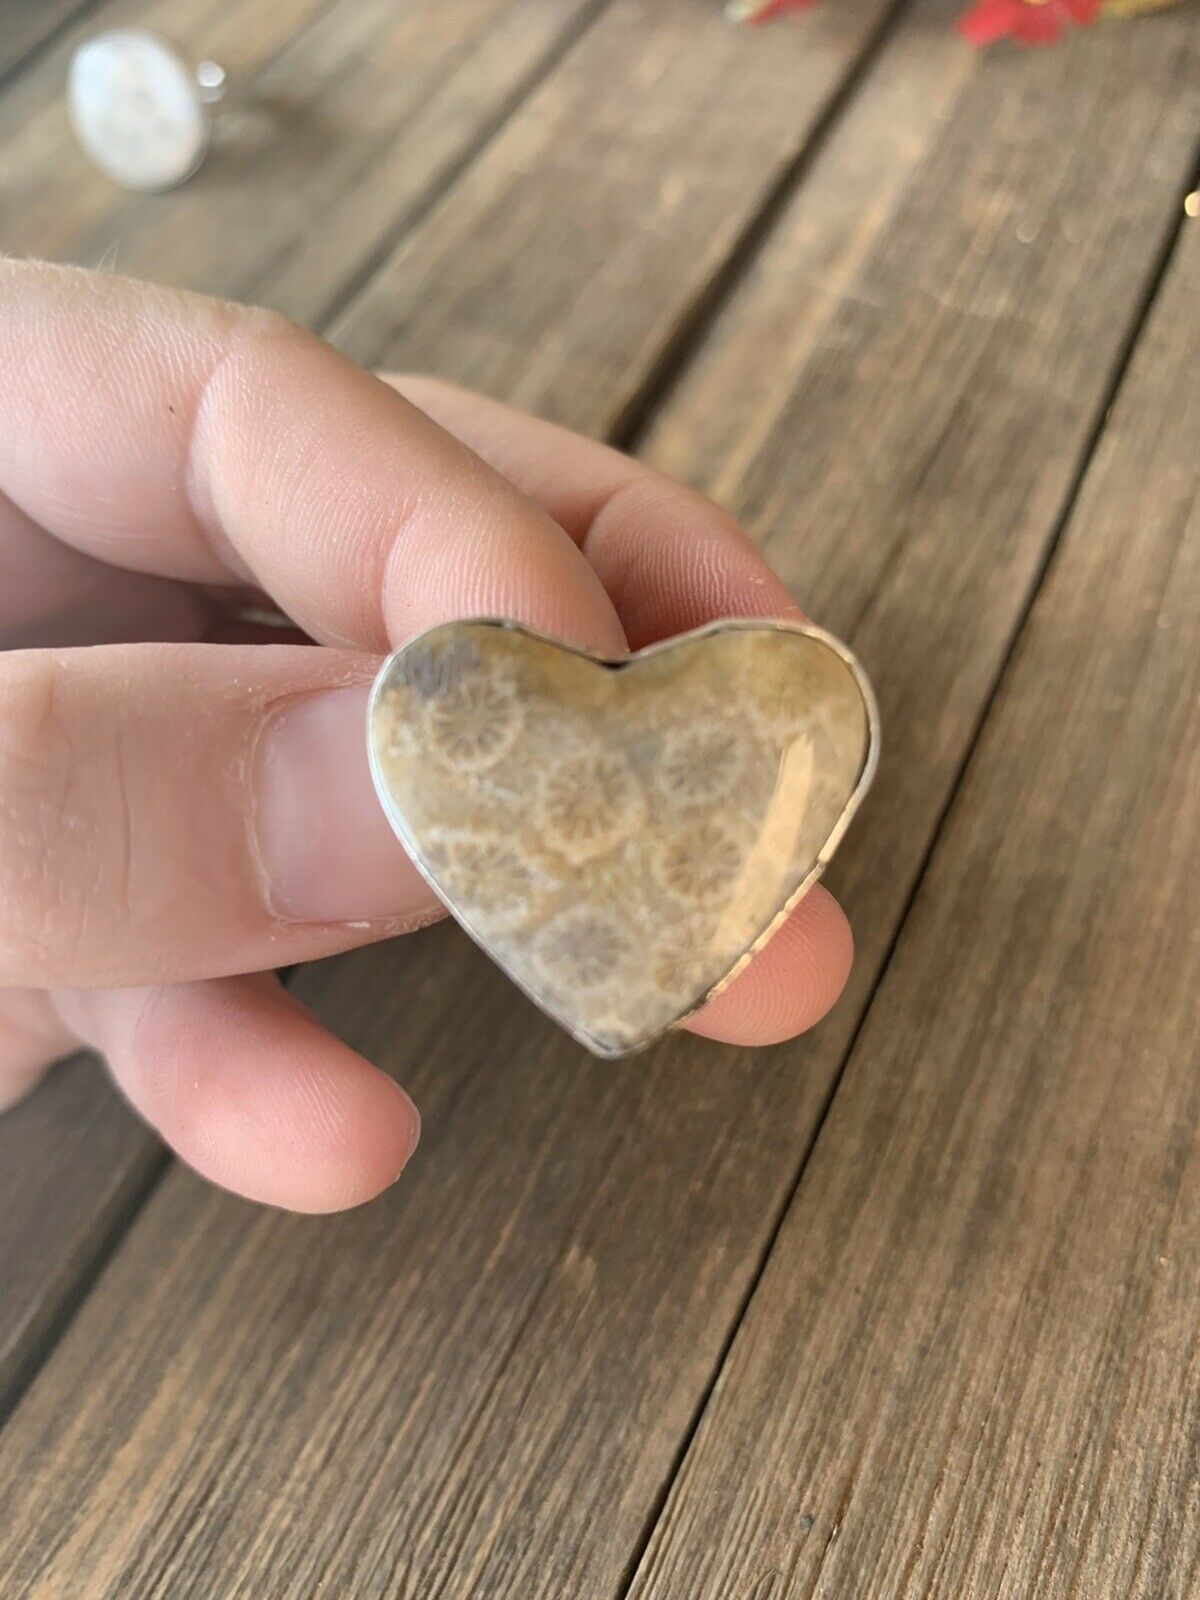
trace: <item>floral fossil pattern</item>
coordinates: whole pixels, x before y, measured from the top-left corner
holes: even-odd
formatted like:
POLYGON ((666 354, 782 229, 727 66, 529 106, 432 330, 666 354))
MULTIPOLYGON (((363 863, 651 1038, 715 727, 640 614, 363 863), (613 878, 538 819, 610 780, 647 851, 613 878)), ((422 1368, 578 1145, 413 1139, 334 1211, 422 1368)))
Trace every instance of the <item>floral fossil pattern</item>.
POLYGON ((860 669, 840 646, 816 630, 774 623, 721 623, 616 663, 604 663, 509 624, 477 620, 436 627, 388 659, 372 699, 370 741, 377 788, 397 834, 460 921, 527 993, 598 1054, 617 1055, 644 1045, 704 1002, 764 938, 824 865, 870 780, 876 746, 873 701, 860 669))

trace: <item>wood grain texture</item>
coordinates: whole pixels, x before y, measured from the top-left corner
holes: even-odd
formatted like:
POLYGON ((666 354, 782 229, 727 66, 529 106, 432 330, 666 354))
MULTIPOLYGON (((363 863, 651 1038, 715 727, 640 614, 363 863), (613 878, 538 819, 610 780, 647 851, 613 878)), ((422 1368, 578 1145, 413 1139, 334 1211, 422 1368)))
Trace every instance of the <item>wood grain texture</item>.
POLYGON ((331 330, 335 340, 359 360, 469 376, 474 385, 545 416, 597 434, 611 429, 657 362, 685 332, 730 255, 788 171, 887 15, 887 0, 842 0, 783 30, 731 29, 706 0, 616 0, 427 221, 411 232, 331 330))
POLYGON ((93 1264, 107 1252, 161 1169, 165 1158, 159 1145, 123 1103, 96 1060, 79 1057, 57 1068, 40 1090, 0 1120, 0 1416, 4 1413, 26 1367, 92 1270, 93 1264))
POLYGON ((1200 230, 1188 224, 1167 282, 865 1028, 633 1591, 634 1600, 827 1595, 1184 1598, 1200 1583, 1200 1351, 1194 1310, 1200 1225, 1200 872, 1200 400, 1194 375, 1199 358, 1200 230))
POLYGON ((17 69, 36 51, 47 43, 57 31, 78 14, 86 11, 94 0, 38 0, 35 4, 28 0, 0 0, 0 81, 17 69))
POLYGON ((166 195, 124 195, 91 170, 75 147, 53 78, 62 63, 48 63, 0 109, 0 139, 10 130, 14 145, 0 189, 0 234, 6 249, 113 267, 132 276, 236 298, 261 298, 314 325, 383 244, 402 232, 406 221, 487 135, 546 62, 580 29, 603 0, 418 0, 399 6, 387 0, 291 0, 272 6, 247 0, 214 18, 210 5, 175 1, 161 17, 151 14, 191 56, 212 55, 225 64, 232 85, 206 165, 187 185, 166 195))
MULTIPOLYGON (((751 515, 790 578, 819 586, 820 617, 865 640, 887 705, 891 755, 837 877, 858 915, 861 961, 850 997, 815 1038, 756 1057, 677 1038, 645 1059, 615 1067, 590 1061, 533 1014, 451 929, 309 969, 298 991, 351 1040, 404 1078, 425 1110, 425 1143, 403 1186, 361 1214, 324 1222, 263 1214, 172 1172, 134 1227, 0 1439, 0 1584, 24 1597, 313 1595, 619 1595, 742 1304, 900 918, 1066 501, 1190 166, 1197 43, 1182 14, 1127 34, 1099 30, 1064 55, 967 57, 944 31, 947 7, 926 5, 896 35, 800 191, 763 261, 777 275, 795 248, 797 318, 815 331, 769 399, 779 424, 765 427, 759 388, 752 420, 710 376, 744 344, 775 291, 756 273, 716 327, 695 380, 681 383, 670 414, 725 406, 730 425, 703 465, 751 515), (907 109, 902 127, 869 109, 876 83, 907 109), (1047 232, 1034 251, 1019 233, 1025 206, 1047 232), (846 171, 855 171, 865 210, 846 206, 846 171), (939 50, 951 82, 924 64, 939 50), (897 159, 874 160, 890 137, 897 159)), ((463 291, 442 287, 444 368, 469 381, 497 371, 493 342, 474 331, 521 324, 542 373, 574 343, 540 318, 562 266, 545 244, 571 236, 570 219, 525 205, 504 238, 514 276, 476 277, 489 226, 478 189, 466 182, 416 232, 463 291)), ((585 303, 620 342, 620 373, 662 345, 663 307, 649 295, 632 340, 626 270, 585 303)), ((619 419, 636 384, 614 377, 607 409, 590 383, 542 387, 560 417, 600 430, 619 419)), ((737 1535, 718 1508, 694 1539, 719 1550, 737 1535)), ((407 360, 407 323, 368 356, 407 360)), ((744 1590, 762 1600, 787 1578, 750 1571, 744 1590)), ((648 441, 657 458, 677 435, 669 417, 648 441)), ((729 1436, 739 1462, 754 1455, 755 1435, 729 1436)), ((657 170, 682 138, 683 106, 657 170)), ((504 355, 512 391, 531 381, 504 355)), ((581 229, 592 200, 575 188, 581 229)), ((576 328, 579 300, 559 313, 576 328)))
POLYGON ((164 33, 193 61, 208 56, 221 61, 233 83, 248 85, 256 72, 330 0, 277 0, 270 6, 250 0, 113 0, 91 10, 7 88, 0 102, 0 248, 7 254, 73 261, 90 266, 122 267, 120 241, 89 250, 88 235, 110 216, 126 215, 140 206, 147 215, 170 199, 126 194, 96 171, 83 156, 70 132, 64 91, 70 54, 78 43, 103 27, 138 26, 164 33))
POLYGON ((1039 577, 1045 550, 1103 407, 1105 379, 1121 356, 1123 329, 1112 308, 1129 318, 1178 219, 1179 195, 1190 178, 1200 42, 1194 28, 1097 34, 1073 52, 975 58, 935 30, 949 7, 918 7, 898 32, 862 92, 640 445, 645 458, 735 507, 807 612, 850 642, 876 683, 883 731, 882 764, 860 833, 836 859, 828 879, 851 912, 859 951, 848 994, 856 1015, 868 996, 1020 612, 1039 577))

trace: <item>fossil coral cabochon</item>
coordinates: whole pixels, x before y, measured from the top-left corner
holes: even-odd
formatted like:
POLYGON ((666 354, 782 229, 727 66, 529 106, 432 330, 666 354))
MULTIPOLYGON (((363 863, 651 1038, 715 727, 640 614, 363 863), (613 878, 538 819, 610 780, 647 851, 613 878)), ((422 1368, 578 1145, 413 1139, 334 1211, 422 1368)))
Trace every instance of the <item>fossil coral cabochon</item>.
POLYGON ((385 811, 406 849, 455 917, 531 998, 597 1054, 613 1057, 640 1048, 692 1013, 731 978, 821 872, 871 779, 877 746, 876 713, 866 677, 843 645, 816 629, 779 622, 720 622, 621 659, 606 662, 507 622, 475 620, 440 625, 410 642, 384 663, 371 698, 368 734, 373 775, 385 811))

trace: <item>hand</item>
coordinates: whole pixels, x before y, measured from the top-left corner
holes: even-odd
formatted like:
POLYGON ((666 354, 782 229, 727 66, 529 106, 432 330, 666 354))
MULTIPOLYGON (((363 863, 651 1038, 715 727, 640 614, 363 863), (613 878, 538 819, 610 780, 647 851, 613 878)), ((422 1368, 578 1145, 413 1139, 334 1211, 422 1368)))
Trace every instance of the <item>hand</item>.
MULTIPOLYGON (((417 1140, 418 1114, 394 1082, 328 1033, 282 989, 270 970, 420 927, 440 914, 436 901, 393 837, 371 789, 363 731, 366 694, 381 654, 430 624, 461 615, 500 614, 609 654, 730 614, 797 616, 788 595, 729 517, 697 495, 607 448, 437 381, 375 378, 275 315, 69 269, 0 262, 0 640, 13 648, 0 655, 0 986, 0 1103, 15 1100, 51 1061, 82 1042, 102 1052, 126 1095, 185 1161, 233 1191, 297 1210, 330 1211, 367 1199, 396 1178, 417 1140), (243 621, 248 595, 278 607, 297 627, 283 636, 243 621)), ((835 901, 817 886, 744 973, 688 1025, 711 1038, 757 1044, 786 1038, 816 1022, 840 992, 852 957, 849 928, 835 901)))

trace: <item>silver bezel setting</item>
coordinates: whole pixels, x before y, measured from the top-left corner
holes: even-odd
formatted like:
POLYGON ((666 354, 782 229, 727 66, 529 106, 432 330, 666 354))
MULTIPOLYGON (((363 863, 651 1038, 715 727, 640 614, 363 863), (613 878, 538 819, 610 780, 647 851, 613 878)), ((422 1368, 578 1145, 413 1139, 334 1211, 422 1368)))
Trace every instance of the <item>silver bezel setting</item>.
POLYGON ((813 624, 770 619, 725 618, 658 642, 621 657, 611 657, 565 642, 510 619, 472 616, 454 621, 518 633, 617 673, 680 645, 734 631, 771 631, 813 638, 835 652, 851 671, 865 706, 867 721, 867 749, 858 781, 808 874, 791 891, 786 900, 722 976, 670 1021, 627 1047, 609 1048, 545 1003, 495 954, 488 942, 438 882, 392 795, 376 758, 373 731, 376 707, 394 661, 417 643, 451 624, 435 624, 389 655, 376 676, 368 702, 366 731, 369 763, 374 787, 388 821, 418 871, 460 926, 521 992, 579 1043, 604 1060, 635 1055, 687 1021, 725 989, 767 943, 826 869, 871 785, 878 765, 880 742, 878 706, 869 680, 855 654, 838 638, 813 624))

